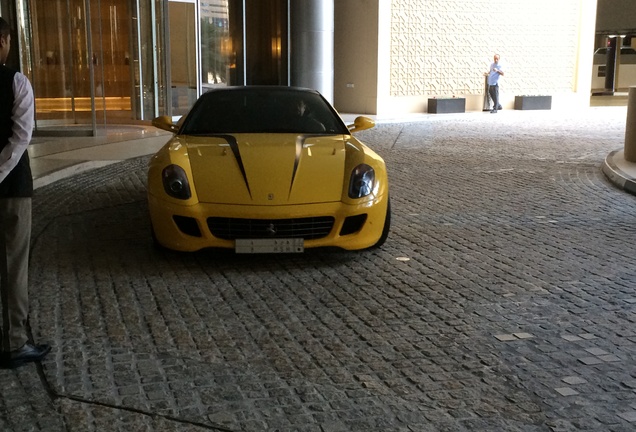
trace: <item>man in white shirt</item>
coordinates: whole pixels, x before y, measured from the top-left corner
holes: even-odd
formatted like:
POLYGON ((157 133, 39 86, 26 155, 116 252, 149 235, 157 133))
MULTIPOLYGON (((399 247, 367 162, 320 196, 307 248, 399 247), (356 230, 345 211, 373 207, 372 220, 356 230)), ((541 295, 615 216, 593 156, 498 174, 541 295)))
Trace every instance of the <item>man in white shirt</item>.
POLYGON ((27 149, 30 142, 34 123, 34 102, 32 88, 26 76, 5 66, 10 48, 11 37, 9 24, 0 17, 0 289, 2 308, 2 351, 0 357, 0 366, 7 368, 14 368, 28 362, 40 361, 51 350, 47 344, 37 345, 30 341, 27 333, 28 307, 28 267, 31 227, 31 203, 33 192, 33 183, 27 149))
POLYGON ((500 58, 499 54, 495 54, 491 65, 488 74, 488 80, 489 94, 493 102, 493 107, 490 113, 495 113, 502 108, 499 101, 499 88, 498 83, 500 76, 505 75, 499 62, 500 58))

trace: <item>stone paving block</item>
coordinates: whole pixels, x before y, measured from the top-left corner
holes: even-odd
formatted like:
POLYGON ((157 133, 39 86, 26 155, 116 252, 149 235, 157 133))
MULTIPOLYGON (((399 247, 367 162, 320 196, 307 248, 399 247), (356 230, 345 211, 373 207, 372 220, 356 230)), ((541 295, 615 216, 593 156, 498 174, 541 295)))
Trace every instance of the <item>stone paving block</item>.
POLYGON ((499 334, 494 337, 500 341, 504 342, 517 340, 517 338, 512 334, 499 334))
POLYGON ((618 356, 611 354, 609 355, 603 355, 599 356, 600 359, 606 362, 620 362, 622 359, 618 356))
POLYGON ((574 385, 587 383, 588 381, 580 377, 574 376, 570 376, 572 377, 568 377, 562 378, 562 381, 566 382, 567 384, 574 385))
POLYGON ((604 350, 599 348, 594 347, 592 348, 588 348, 584 350, 591 354, 597 356, 601 356, 609 354, 608 352, 604 350))
POLYGON ((514 336, 519 339, 527 339, 535 337, 532 334, 528 333, 520 332, 522 333, 513 333, 514 336))
POLYGON ((582 363, 586 365, 594 365, 603 363, 603 360, 598 357, 585 357, 583 358, 579 358, 578 360, 582 363))
POLYGON ((618 416, 622 418, 631 423, 634 422, 636 422, 636 411, 631 411, 627 412, 619 413, 618 416))
POLYGON ((571 396, 579 394, 580 393, 571 388, 567 387, 561 387, 559 388, 555 388, 556 391, 563 396, 571 396))

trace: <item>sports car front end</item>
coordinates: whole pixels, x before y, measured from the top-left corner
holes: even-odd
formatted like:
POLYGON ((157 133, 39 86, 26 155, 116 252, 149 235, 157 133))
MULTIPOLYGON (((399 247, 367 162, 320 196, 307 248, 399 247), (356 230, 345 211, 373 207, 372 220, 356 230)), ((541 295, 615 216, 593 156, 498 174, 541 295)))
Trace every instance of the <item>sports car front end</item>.
MULTIPOLYGON (((273 132, 177 134, 151 159, 148 174, 148 202, 154 238, 161 246, 178 251, 194 251, 206 248, 230 248, 240 253, 277 252, 301 252, 306 248, 331 246, 351 250, 368 248, 382 244, 387 237, 390 221, 388 182, 385 164, 381 157, 354 137, 347 128, 344 133, 273 132)), ((363 129, 373 125, 369 120, 359 119, 353 129, 363 129)), ((172 125, 164 120, 154 123, 167 130, 172 125)))

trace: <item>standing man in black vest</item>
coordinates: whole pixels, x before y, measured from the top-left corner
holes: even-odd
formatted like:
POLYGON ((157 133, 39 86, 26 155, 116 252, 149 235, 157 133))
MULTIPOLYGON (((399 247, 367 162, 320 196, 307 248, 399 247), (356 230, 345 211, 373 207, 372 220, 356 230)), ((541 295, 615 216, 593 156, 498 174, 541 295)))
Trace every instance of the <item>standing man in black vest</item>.
POLYGON ((6 368, 14 368, 28 362, 39 361, 51 350, 49 345, 37 345, 29 341, 27 333, 28 303, 28 267, 31 227, 31 201, 33 193, 33 183, 27 149, 30 142, 34 123, 34 100, 31 86, 26 76, 5 66, 10 48, 11 37, 9 24, 0 17, 0 289, 2 308, 2 351, 0 359, 0 365, 6 368))

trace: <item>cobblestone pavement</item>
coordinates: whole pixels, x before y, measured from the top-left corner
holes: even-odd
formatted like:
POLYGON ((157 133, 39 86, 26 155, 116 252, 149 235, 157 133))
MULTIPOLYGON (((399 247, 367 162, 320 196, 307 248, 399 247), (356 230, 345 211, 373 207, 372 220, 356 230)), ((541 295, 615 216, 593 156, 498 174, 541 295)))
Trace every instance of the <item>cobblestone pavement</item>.
POLYGON ((387 243, 380 250, 357 252, 323 250, 290 256, 246 256, 212 251, 184 254, 154 250, 151 243, 145 198, 145 158, 138 158, 62 180, 38 190, 35 200, 31 274, 31 326, 35 340, 52 342, 53 350, 42 364, 0 371, 0 431, 527 431, 632 431, 636 429, 636 268, 634 261, 636 198, 609 183, 600 170, 605 155, 623 145, 626 107, 605 107, 571 113, 544 111, 504 111, 498 114, 438 115, 416 123, 381 124, 359 136, 386 158, 392 183, 393 228, 387 243))

